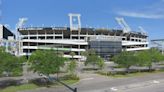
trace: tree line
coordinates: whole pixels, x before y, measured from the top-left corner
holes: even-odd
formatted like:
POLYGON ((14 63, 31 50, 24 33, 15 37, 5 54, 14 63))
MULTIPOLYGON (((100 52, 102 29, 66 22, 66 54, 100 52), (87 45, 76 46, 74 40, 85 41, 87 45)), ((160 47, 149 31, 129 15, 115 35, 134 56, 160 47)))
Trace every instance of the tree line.
MULTIPOLYGON (((17 75, 21 75, 22 73, 22 66, 24 62, 27 62, 29 64, 30 68, 30 70, 39 74, 49 75, 52 74, 59 74, 61 70, 65 65, 67 62, 67 70, 71 75, 75 75, 75 71, 77 66, 77 62, 74 58, 75 54, 74 52, 70 52, 71 59, 70 59, 63 57, 63 52, 56 51, 52 50, 37 50, 34 52, 33 52, 31 56, 27 59, 24 57, 17 57, 8 53, 5 52, 3 48, 0 48, 0 74, 6 72, 7 74, 12 73, 17 75)), ((113 62, 119 65, 120 66, 125 67, 129 72, 130 67, 133 66, 145 66, 149 68, 150 71, 152 68, 152 63, 155 63, 164 61, 164 57, 160 52, 159 50, 155 49, 150 49, 148 50, 133 52, 124 51, 117 55, 116 55, 112 58, 113 62)), ((93 65, 94 69, 95 68, 103 69, 104 65, 104 59, 97 55, 95 51, 95 50, 92 49, 81 53, 81 55, 85 56, 86 57, 86 61, 83 63, 87 66, 88 65, 93 65)))
POLYGON ((114 56, 112 60, 119 65, 126 68, 129 73, 129 68, 132 66, 145 66, 149 68, 149 70, 150 72, 152 68, 152 64, 154 63, 163 62, 164 60, 164 55, 162 55, 160 51, 154 48, 151 49, 142 51, 132 52, 124 51, 119 54, 115 56, 114 56))

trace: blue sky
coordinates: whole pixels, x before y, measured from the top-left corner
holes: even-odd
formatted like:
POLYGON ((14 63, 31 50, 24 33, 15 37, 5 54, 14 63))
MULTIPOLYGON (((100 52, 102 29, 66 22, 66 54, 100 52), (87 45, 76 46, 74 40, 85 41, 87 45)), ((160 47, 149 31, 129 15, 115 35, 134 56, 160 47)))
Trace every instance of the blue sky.
POLYGON ((118 23, 115 21, 115 17, 124 17, 124 18, 131 28, 136 31, 138 30, 138 26, 142 26, 148 33, 150 37, 150 39, 157 39, 164 38, 164 0, 2 0, 1 10, 2 9, 1 23, 10 25, 10 29, 14 30, 15 26, 18 21, 19 18, 23 17, 27 17, 28 19, 26 26, 31 26, 29 25, 38 26, 42 26, 43 23, 46 26, 53 26, 51 25, 60 26, 69 25, 69 22, 68 13, 79 13, 81 14, 81 18, 82 26, 85 27, 86 25, 94 27, 100 27, 117 28, 119 27, 118 23))

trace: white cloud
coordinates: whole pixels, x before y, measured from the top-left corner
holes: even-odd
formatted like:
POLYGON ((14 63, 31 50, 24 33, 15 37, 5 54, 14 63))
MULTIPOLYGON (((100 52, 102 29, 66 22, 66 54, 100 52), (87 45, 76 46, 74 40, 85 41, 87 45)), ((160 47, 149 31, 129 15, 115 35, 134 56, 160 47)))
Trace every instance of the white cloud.
POLYGON ((146 13, 142 12, 134 12, 124 11, 120 11, 116 13, 118 14, 118 15, 131 17, 142 18, 156 19, 163 19, 164 18, 164 14, 148 13, 144 12, 146 13))
POLYGON ((138 8, 137 11, 135 8, 133 11, 133 8, 127 9, 129 10, 124 10, 122 9, 116 12, 118 15, 131 17, 140 18, 156 19, 164 19, 164 11, 163 10, 164 8, 163 3, 164 5, 164 0, 159 0, 161 1, 154 2, 154 3, 147 6, 146 5, 143 7, 138 8))

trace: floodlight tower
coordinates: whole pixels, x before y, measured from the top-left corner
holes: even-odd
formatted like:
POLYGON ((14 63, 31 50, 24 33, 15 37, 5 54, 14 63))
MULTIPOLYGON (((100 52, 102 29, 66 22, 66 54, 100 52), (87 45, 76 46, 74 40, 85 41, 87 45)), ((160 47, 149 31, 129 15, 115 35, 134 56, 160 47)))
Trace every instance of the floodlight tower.
MULTIPOLYGON (((78 14, 69 13, 68 15, 69 17, 70 25, 70 29, 71 33, 73 31, 78 31, 78 39, 80 39, 81 23, 80 16, 82 15, 78 14)), ((72 40, 72 35, 71 38, 72 40)))
POLYGON ((19 20, 17 24, 16 25, 15 29, 17 32, 17 40, 19 40, 19 34, 18 30, 19 28, 23 28, 23 27, 27 21, 29 19, 25 18, 19 18, 19 20))
POLYGON ((80 16, 82 15, 78 14, 69 13, 68 15, 70 20, 70 28, 71 32, 73 30, 78 30, 78 32, 80 28, 81 30, 81 23, 80 16))
POLYGON ((17 32, 17 37, 18 47, 17 45, 18 49, 18 53, 16 54, 20 55, 21 49, 21 41, 20 41, 18 29, 20 28, 24 28, 23 27, 27 21, 29 19, 25 18, 19 18, 19 19, 18 23, 17 23, 15 28, 17 32))
POLYGON ((16 23, 16 28, 23 28, 23 27, 27 21, 29 19, 25 18, 19 18, 19 20, 17 24, 16 23))
POLYGON ((142 28, 144 27, 140 26, 138 27, 140 32, 145 35, 147 35, 147 32, 142 28))
MULTIPOLYGON (((71 34, 70 37, 72 40, 72 31, 78 31, 78 40, 80 40, 81 24, 81 20, 80 19, 81 15, 79 14, 69 13, 68 16, 69 16, 70 24, 70 30, 71 34)), ((78 49, 80 49, 80 45, 78 45, 78 49)), ((80 51, 79 50, 78 55, 80 55, 80 51)))
POLYGON ((123 32, 125 32, 126 33, 131 31, 131 29, 127 23, 125 22, 124 18, 120 17, 122 18, 119 17, 117 17, 115 18, 118 24, 123 28, 123 32))

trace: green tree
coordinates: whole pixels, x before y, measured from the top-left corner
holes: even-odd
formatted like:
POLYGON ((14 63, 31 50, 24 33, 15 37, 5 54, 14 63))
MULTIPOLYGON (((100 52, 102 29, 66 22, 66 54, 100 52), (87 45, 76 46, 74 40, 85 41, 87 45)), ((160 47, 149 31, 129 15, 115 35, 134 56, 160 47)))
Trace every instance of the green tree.
POLYGON ((5 51, 5 47, 1 46, 3 47, 0 47, 0 52, 4 52, 5 51))
POLYGON ((19 62, 22 63, 23 63, 27 62, 27 57, 25 56, 21 56, 17 57, 19 62))
POLYGON ((94 66, 94 68, 97 66, 102 69, 104 65, 104 61, 103 60, 100 56, 96 55, 96 53, 92 48, 90 51, 89 49, 86 55, 86 59, 87 58, 84 64, 86 65, 90 65, 89 64, 94 66))
POLYGON ((153 48, 151 49, 149 49, 149 54, 153 63, 159 62, 163 60, 164 60, 162 53, 157 49, 153 48))
POLYGON ((68 65, 68 70, 71 74, 75 74, 75 70, 77 66, 77 64, 75 60, 71 61, 70 62, 68 65))
POLYGON ((86 51, 84 51, 82 52, 81 53, 82 56, 87 56, 88 54, 88 52, 86 51))
POLYGON ((145 51, 142 51, 138 53, 139 63, 140 66, 148 66, 149 67, 149 71, 151 71, 152 67, 152 63, 156 63, 164 60, 164 56, 160 53, 161 52, 156 49, 153 48, 145 51))
POLYGON ((88 54, 88 51, 83 51, 82 53, 81 51, 82 60, 85 61, 86 61, 86 58, 88 54))
POLYGON ((100 69, 103 69, 105 65, 104 60, 100 57, 98 57, 98 63, 97 64, 100 69))
POLYGON ((70 52, 70 54, 73 61, 73 59, 74 55, 75 57, 75 52, 70 52))
POLYGON ((120 65, 121 66, 125 67, 126 68, 128 73, 129 73, 129 68, 132 66, 137 64, 138 59, 137 55, 134 54, 136 53, 125 51, 124 51, 119 54, 113 57, 114 62, 120 65))
POLYGON ((61 51, 57 53, 60 55, 63 56, 64 54, 65 53, 61 51))
POLYGON ((95 52, 91 51, 88 51, 88 55, 85 57, 87 58, 85 62, 83 63, 86 65, 90 64, 95 65, 96 63, 96 56, 95 52))
POLYGON ((58 53, 52 50, 38 50, 34 52, 33 52, 29 59, 29 61, 31 64, 30 69, 34 71, 34 72, 41 73, 45 75, 54 74, 56 73, 58 78, 58 73, 60 72, 60 68, 64 66, 64 63, 67 59, 60 55, 58 55, 58 53))
POLYGON ((151 66, 152 63, 149 51, 147 50, 143 51, 141 51, 137 53, 138 59, 138 65, 141 66, 151 66))
POLYGON ((6 72, 7 73, 7 77, 9 73, 13 75, 14 76, 21 75, 22 73, 22 63, 26 61, 26 60, 22 58, 24 57, 17 57, 13 55, 9 54, 11 53, 6 53, 1 47, 0 50, 0 60, 1 58, 0 63, 0 73, 3 74, 1 73, 6 72))
POLYGON ((72 74, 74 74, 75 70, 77 66, 77 64, 75 60, 73 60, 74 55, 75 57, 75 52, 70 52, 71 58, 72 59, 68 65, 68 71, 72 74))

